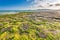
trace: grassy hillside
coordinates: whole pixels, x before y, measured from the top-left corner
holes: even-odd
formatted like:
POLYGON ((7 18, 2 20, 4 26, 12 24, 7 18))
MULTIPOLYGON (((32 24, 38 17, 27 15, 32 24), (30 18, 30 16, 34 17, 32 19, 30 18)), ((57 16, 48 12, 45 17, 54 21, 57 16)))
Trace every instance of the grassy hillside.
POLYGON ((29 12, 31 13, 27 12, 28 13, 25 12, 21 12, 23 13, 13 14, 0 15, 0 40, 60 40, 60 22, 55 21, 51 20, 48 20, 44 18, 38 17, 37 17, 31 14, 33 13, 29 12))

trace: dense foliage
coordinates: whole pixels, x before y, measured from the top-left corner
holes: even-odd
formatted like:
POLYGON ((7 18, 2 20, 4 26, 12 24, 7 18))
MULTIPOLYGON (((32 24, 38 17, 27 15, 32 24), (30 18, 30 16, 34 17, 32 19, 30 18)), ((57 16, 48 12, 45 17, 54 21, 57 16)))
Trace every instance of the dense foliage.
POLYGON ((0 40, 60 40, 60 22, 50 21, 46 20, 42 18, 40 18, 33 16, 31 12, 30 13, 26 12, 28 13, 25 12, 21 12, 23 13, 13 14, 0 15, 0 40))

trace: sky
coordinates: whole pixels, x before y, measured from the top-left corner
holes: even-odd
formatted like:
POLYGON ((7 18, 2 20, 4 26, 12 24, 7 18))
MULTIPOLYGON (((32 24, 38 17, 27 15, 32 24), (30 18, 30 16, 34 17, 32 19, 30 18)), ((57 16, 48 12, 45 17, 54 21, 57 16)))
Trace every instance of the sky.
POLYGON ((60 9, 60 0, 0 0, 0 10, 30 10, 43 9, 60 9))

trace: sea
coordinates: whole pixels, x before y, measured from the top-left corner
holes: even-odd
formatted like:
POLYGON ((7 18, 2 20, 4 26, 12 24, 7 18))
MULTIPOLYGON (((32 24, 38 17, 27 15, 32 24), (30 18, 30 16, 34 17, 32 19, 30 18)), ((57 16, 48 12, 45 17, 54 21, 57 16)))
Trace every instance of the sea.
POLYGON ((0 10, 0 14, 14 14, 20 12, 45 12, 48 11, 46 12, 50 11, 49 12, 53 10, 45 9, 39 9, 37 10, 0 10))
POLYGON ((35 10, 0 10, 0 14, 14 14, 20 12, 35 12, 35 10))

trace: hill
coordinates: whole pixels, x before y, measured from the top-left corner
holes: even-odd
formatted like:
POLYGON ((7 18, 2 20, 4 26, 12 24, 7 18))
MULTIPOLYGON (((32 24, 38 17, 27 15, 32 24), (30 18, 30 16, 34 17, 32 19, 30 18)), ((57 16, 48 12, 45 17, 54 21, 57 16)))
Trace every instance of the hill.
POLYGON ((57 18, 60 18, 60 16, 58 12, 57 11, 58 15, 57 16, 56 12, 20 12, 16 14, 12 14, 0 15, 0 40, 60 40, 60 21, 56 21, 60 19, 57 18), (56 20, 53 20, 54 19, 56 20))

